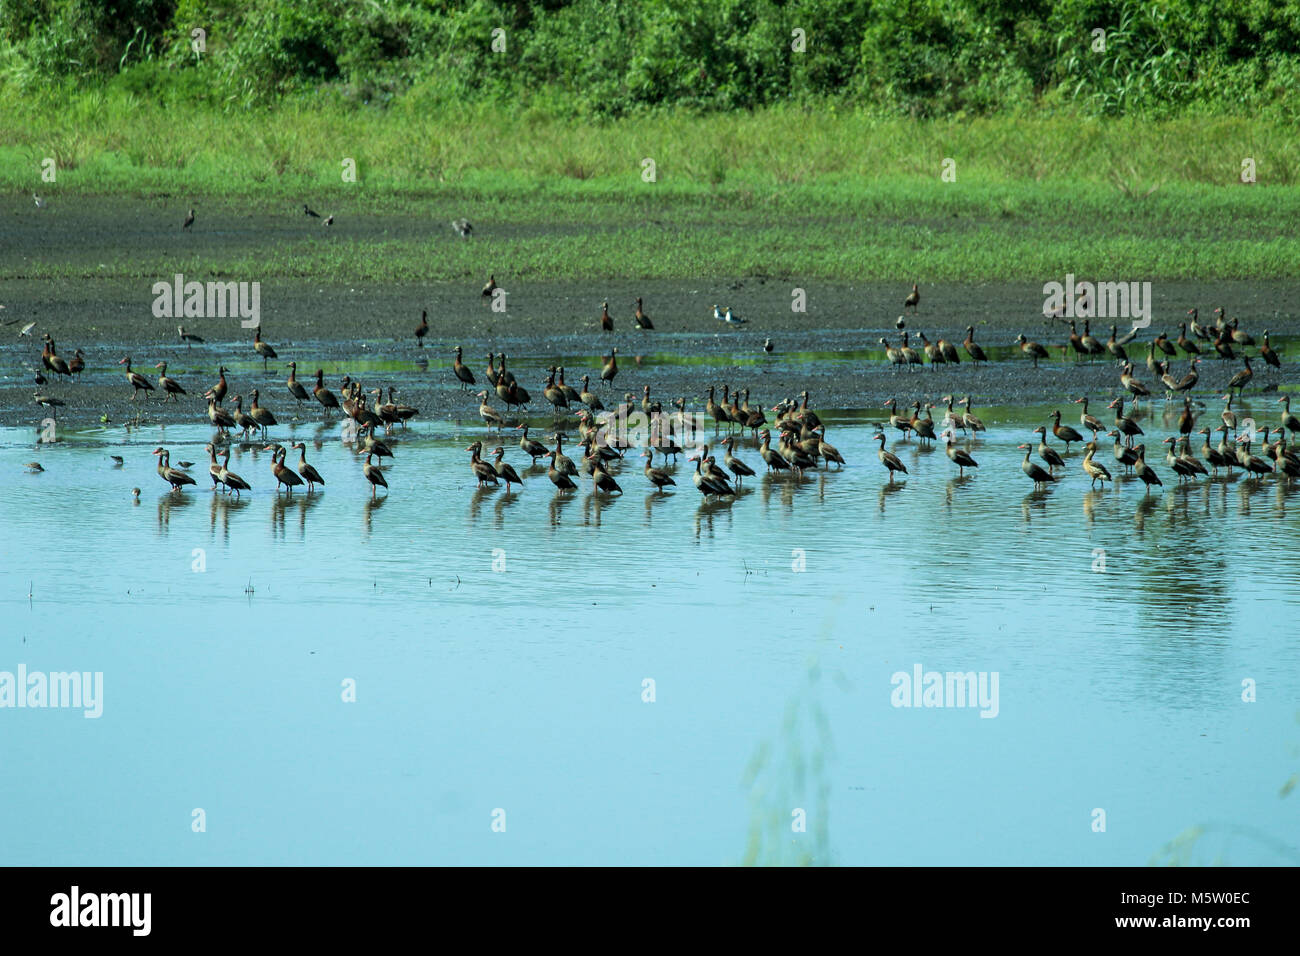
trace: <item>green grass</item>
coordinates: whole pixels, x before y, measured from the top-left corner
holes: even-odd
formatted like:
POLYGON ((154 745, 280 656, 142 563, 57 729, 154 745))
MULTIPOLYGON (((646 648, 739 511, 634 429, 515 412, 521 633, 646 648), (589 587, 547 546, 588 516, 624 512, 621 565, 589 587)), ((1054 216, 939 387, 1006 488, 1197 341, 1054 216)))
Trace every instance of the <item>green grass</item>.
POLYGON ((710 274, 848 279, 1035 280, 1062 274, 1228 279, 1293 277, 1300 265, 1299 135, 1283 125, 1234 119, 1153 122, 1009 117, 964 122, 881 120, 850 114, 780 110, 702 116, 670 113, 593 125, 520 115, 424 115, 402 104, 388 112, 297 108, 229 115, 205 109, 172 111, 121 95, 84 94, 63 110, 21 100, 0 138, 0 188, 54 196, 105 195, 202 204, 209 220, 224 205, 312 202, 369 229, 339 229, 327 237, 292 237, 178 254, 175 246, 131 250, 94 262, 0 263, 0 276, 151 276, 177 269, 213 275, 322 276, 346 280, 449 280, 480 275, 485 242, 513 276, 576 279, 606 276, 673 278, 710 274), (467 215, 481 230, 472 243, 452 242, 446 219, 467 215), (40 162, 49 155, 59 164, 57 184, 40 182, 40 162), (1255 159, 1258 184, 1239 183, 1243 157, 1255 159), (360 181, 346 184, 340 174, 344 158, 356 159, 360 181), (956 182, 940 179, 945 157, 956 161, 956 182), (656 182, 641 178, 645 158, 656 161, 656 182))

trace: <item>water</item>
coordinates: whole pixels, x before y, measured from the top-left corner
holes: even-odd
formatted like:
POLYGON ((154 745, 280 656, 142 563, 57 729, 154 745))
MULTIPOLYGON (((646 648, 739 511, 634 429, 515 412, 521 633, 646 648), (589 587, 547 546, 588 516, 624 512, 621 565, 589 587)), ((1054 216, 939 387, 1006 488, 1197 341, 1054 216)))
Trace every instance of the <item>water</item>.
MULTIPOLYGON (((1299 861, 1295 797, 1278 795, 1297 765, 1300 659, 1294 630, 1300 485, 1235 478, 1178 488, 1160 453, 1151 457, 1167 486, 1149 497, 1135 480, 1092 493, 1072 452, 1060 484, 1034 494, 1015 447, 1049 410, 980 409, 991 429, 969 445, 981 468, 963 481, 940 449, 889 440, 912 474, 891 486, 875 455, 874 427, 831 416, 830 435, 850 465, 793 480, 755 477, 736 502, 703 503, 683 459, 675 492, 653 495, 632 458, 618 474, 624 496, 558 495, 506 434, 507 459, 528 479, 523 492, 476 491, 464 446, 485 433, 477 423, 425 422, 397 434, 388 495, 372 502, 358 459, 338 441, 337 424, 276 428, 276 439, 301 438, 328 485, 314 496, 274 494, 268 452, 240 448, 230 463, 255 489, 236 502, 207 490, 206 427, 71 430, 38 451, 32 429, 0 429, 3 670, 103 672, 103 716, 54 709, 1 709, 5 862, 16 864, 293 864, 542 863, 1147 864, 1193 826, 1208 829, 1177 852, 1182 862, 1292 863, 1299 861), (924 670, 998 673, 998 709, 892 707, 892 675, 924 670), (173 496, 153 471, 156 445, 196 462, 198 486, 173 496), (1243 702, 1243 681, 1254 681, 1258 701, 1243 702)), ((1151 448, 1169 431, 1144 422, 1151 448)))

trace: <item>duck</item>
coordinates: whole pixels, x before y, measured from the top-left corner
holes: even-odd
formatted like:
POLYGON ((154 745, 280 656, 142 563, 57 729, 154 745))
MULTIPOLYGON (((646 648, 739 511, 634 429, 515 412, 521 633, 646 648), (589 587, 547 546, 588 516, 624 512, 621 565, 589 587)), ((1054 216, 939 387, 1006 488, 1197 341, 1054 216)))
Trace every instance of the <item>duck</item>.
POLYGON ((643 471, 646 478, 656 489, 657 493, 662 493, 664 488, 670 485, 675 486, 676 482, 667 470, 653 467, 653 450, 650 446, 643 450, 642 455, 646 460, 643 471))
POLYGON ((901 472, 908 475, 907 468, 898 457, 884 448, 885 436, 883 432, 877 432, 872 440, 879 440, 880 445, 877 451, 878 459, 887 470, 889 475, 889 481, 892 485, 894 472, 901 472))
POLYGON ((523 480, 509 463, 503 462, 505 451, 503 447, 498 446, 493 451, 494 460, 492 465, 498 477, 506 483, 506 489, 508 494, 512 484, 523 484, 523 480))
POLYGON ((964 477, 964 471, 965 467, 978 468, 978 464, 967 451, 957 448, 953 441, 954 435, 950 429, 945 434, 946 443, 945 450, 948 458, 959 467, 959 477, 964 477))
POLYGON ((300 450, 300 459, 297 469, 298 473, 307 484, 308 494, 312 493, 316 484, 325 485, 324 480, 313 466, 307 462, 305 455, 305 443, 298 441, 292 441, 291 447, 300 450))
POLYGON ((1022 471, 1033 481, 1036 489, 1043 487, 1047 484, 1057 481, 1057 477, 1037 464, 1030 461, 1030 456, 1033 450, 1032 444, 1022 443, 1018 447, 1025 450, 1026 454, 1021 464, 1022 471))
POLYGON ((1106 481, 1113 481, 1111 474, 1104 466, 1093 459, 1097 449, 1097 444, 1095 438, 1084 445, 1085 453, 1081 464, 1082 470, 1091 478, 1091 487, 1095 488, 1098 481, 1103 482, 1103 489, 1106 481))

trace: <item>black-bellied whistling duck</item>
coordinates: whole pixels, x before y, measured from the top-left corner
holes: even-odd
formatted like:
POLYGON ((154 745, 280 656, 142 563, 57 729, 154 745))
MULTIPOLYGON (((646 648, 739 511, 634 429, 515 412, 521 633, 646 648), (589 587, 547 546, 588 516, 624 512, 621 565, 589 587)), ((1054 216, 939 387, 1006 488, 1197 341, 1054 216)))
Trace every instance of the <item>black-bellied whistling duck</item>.
POLYGON ((1190 405, 1190 399, 1184 398, 1184 406, 1180 413, 1179 420, 1179 432, 1182 436, 1190 434, 1195 420, 1195 416, 1190 405))
POLYGON ((1195 356, 1200 354, 1199 346, 1188 338, 1186 332, 1188 323, 1184 322, 1180 324, 1180 334, 1176 341, 1177 346, 1183 349, 1184 353, 1189 356, 1195 356))
POLYGON ((747 476, 753 477, 755 473, 752 468, 733 455, 736 440, 734 436, 728 436, 719 443, 725 448, 724 463, 726 467, 735 477, 737 488, 743 484, 743 478, 747 476))
POLYGON ((208 398, 208 416, 212 424, 223 431, 232 428, 237 427, 237 424, 229 412, 224 409, 217 406, 214 399, 208 398))
POLYGON ((715 386, 709 386, 708 391, 708 396, 706 402, 706 411, 715 422, 715 435, 718 429, 718 425, 722 423, 729 423, 730 420, 723 406, 715 401, 715 386))
POLYGON ((918 284, 914 283, 911 291, 905 299, 903 304, 905 311, 910 308, 915 315, 917 313, 920 300, 918 284))
POLYGON ((1253 337, 1246 332, 1239 329, 1239 318, 1233 317, 1231 324, 1231 338, 1237 345, 1247 346, 1255 344, 1253 337))
POLYGON ((170 467, 169 462, 169 452, 164 448, 160 447, 155 449, 152 454, 159 457, 157 472, 162 479, 171 485, 173 493, 177 492, 186 484, 196 484, 195 480, 183 471, 170 467))
POLYGON ((1209 439, 1212 431, 1207 427, 1202 427, 1197 433, 1205 436, 1201 450, 1203 456, 1213 470, 1213 472, 1217 477, 1217 472, 1220 467, 1229 467, 1232 462, 1227 457, 1217 450, 1211 447, 1209 439))
POLYGON ((511 395, 511 390, 515 383, 512 378, 508 379, 503 375, 498 375, 494 388, 498 398, 507 404, 507 411, 509 411, 509 406, 511 395))
POLYGON ((1022 471, 1033 481, 1036 489, 1057 480, 1056 476, 1045 470, 1037 464, 1030 461, 1030 456, 1033 450, 1032 444, 1024 443, 1017 446, 1027 452, 1021 464, 1022 471))
POLYGON ((878 340, 884 347, 887 360, 894 366, 901 366, 906 364, 906 359, 901 349, 890 345, 883 336, 878 340))
POLYGON ((642 410, 648 417, 661 411, 660 403, 652 402, 650 396, 650 386, 646 384, 643 388, 643 394, 640 405, 642 410))
POLYGON ((231 414, 235 424, 240 430, 246 439, 250 432, 257 431, 260 427, 256 420, 242 410, 242 396, 236 395, 232 398, 233 410, 231 414))
POLYGON ((1049 471, 1058 467, 1064 467, 1065 462, 1058 452, 1051 448, 1046 442, 1047 426, 1038 426, 1033 431, 1041 436, 1040 442, 1037 447, 1038 454, 1049 466, 1049 471))
POLYGON ((974 407, 971 395, 966 395, 961 402, 966 408, 963 417, 965 427, 972 432, 978 432, 987 430, 985 424, 974 413, 974 407))
POLYGON ((589 376, 585 374, 582 378, 583 387, 579 395, 580 402, 592 410, 604 410, 603 404, 599 397, 589 389, 589 376))
POLYGON ((951 430, 944 432, 945 442, 945 451, 950 460, 959 467, 959 477, 964 477, 964 467, 978 468, 978 464, 967 451, 957 448, 954 442, 954 436, 951 430))
POLYGON ((363 443, 358 453, 372 454, 378 458, 393 458, 394 454, 389 446, 383 441, 374 437, 374 425, 365 425, 358 429, 357 435, 363 439, 363 443))
POLYGON ((1269 330, 1265 330, 1263 334, 1263 343, 1260 350, 1260 356, 1265 360, 1266 364, 1275 368, 1280 368, 1280 358, 1278 354, 1271 346, 1269 339, 1269 330))
POLYGON ((1285 437, 1274 445, 1274 458, 1277 471, 1289 478, 1300 478, 1300 458, 1286 450, 1285 437))
POLYGON ((305 460, 305 443, 299 441, 291 442, 291 447, 298 449, 300 453, 300 459, 297 469, 299 475, 306 481, 309 494, 313 492, 315 484, 326 484, 323 479, 315 468, 305 460))
POLYGON ((1128 355, 1122 344, 1117 339, 1117 326, 1113 324, 1110 327, 1110 336, 1105 345, 1105 349, 1116 359, 1122 362, 1128 362, 1128 355))
POLYGON ((120 360, 118 364, 126 366, 125 376, 133 388, 132 400, 134 401, 140 392, 146 392, 155 390, 154 385, 143 375, 132 370, 131 365, 131 358, 128 356, 120 360))
POLYGON ((232 472, 228 467, 231 454, 229 447, 224 449, 222 464, 219 475, 221 483, 238 497, 243 490, 251 490, 250 484, 240 476, 232 472))
POLYGON ((511 405, 521 409, 531 402, 531 395, 525 388, 513 380, 509 386, 506 402, 508 411, 511 405))
MULTIPOLYGON (((1180 460, 1190 467, 1198 474, 1208 476, 1209 473, 1205 462, 1203 462, 1192 453, 1190 442, 1190 436, 1182 435, 1183 449, 1179 456, 1180 460)), ((1176 441, 1174 445, 1175 451, 1177 448, 1176 441)))
POLYGON ((74 351, 74 355, 68 362, 68 369, 69 375, 79 381, 81 373, 85 370, 85 364, 83 351, 79 348, 74 351))
POLYGON ((892 397, 884 403, 883 407, 890 409, 890 417, 889 422, 891 426, 902 432, 904 441, 906 441, 909 433, 912 429, 911 418, 908 416, 898 414, 898 410, 896 400, 892 397))
POLYGON ((1184 377, 1176 382, 1171 389, 1175 392, 1183 392, 1188 391, 1195 387, 1199 380, 1199 374, 1197 367, 1200 363, 1201 359, 1195 359, 1190 362, 1188 371, 1184 377))
POLYGON ((228 384, 225 377, 226 370, 224 366, 219 366, 218 381, 204 394, 204 398, 213 400, 219 405, 224 399, 228 390, 228 384))
POLYGON ((288 366, 290 373, 289 377, 285 383, 290 393, 296 400, 300 409, 302 401, 309 397, 307 390, 296 378, 296 362, 289 362, 288 366))
POLYGON ((1167 363, 1161 368, 1160 378, 1162 383, 1166 389, 1166 399, 1167 401, 1178 388, 1178 380, 1172 374, 1171 363, 1167 363))
POLYGON ((1199 339, 1203 341, 1207 341, 1211 339, 1211 333, 1209 328, 1200 325, 1198 321, 1199 312, 1197 308, 1193 308, 1188 310, 1187 314, 1191 317, 1189 321, 1190 327, 1194 335, 1199 339))
POLYGON ((1236 356, 1235 352, 1232 346, 1232 340, 1230 334, 1226 327, 1219 329, 1213 344, 1216 352, 1221 360, 1235 360, 1236 356))
POLYGON ((558 417, 561 408, 567 410, 569 406, 567 397, 563 391, 554 384, 555 376, 553 372, 543 384, 543 396, 553 407, 554 414, 558 417))
POLYGON ((269 360, 278 357, 276 351, 268 344, 262 341, 260 337, 260 327, 255 332, 253 347, 256 353, 264 359, 264 371, 269 360))
POLYGON ((614 332, 614 322, 608 311, 608 301, 602 303, 602 312, 599 320, 602 331, 607 332, 614 332))
POLYGON ((503 447, 498 446, 493 451, 494 460, 492 465, 498 477, 505 482, 509 493, 512 484, 516 483, 522 486, 523 480, 509 463, 503 462, 505 451, 503 447))
POLYGON ((590 454, 584 459, 590 467, 590 473, 593 480, 593 490, 608 493, 622 493, 622 489, 612 475, 604 469, 599 454, 590 454))
POLYGON ((946 430, 955 430, 959 429, 966 433, 965 417, 964 413, 954 411, 953 406, 954 402, 953 398, 950 394, 949 396, 945 396, 940 400, 946 403, 945 413, 941 423, 942 428, 946 430))
POLYGON ((1146 364, 1149 372, 1157 375, 1159 374, 1163 364, 1156 356, 1155 351, 1156 349, 1154 341, 1148 344, 1148 355, 1146 359, 1146 364))
POLYGON ((1249 433, 1244 433, 1235 440, 1243 446, 1238 455, 1239 465, 1251 475, 1261 475, 1273 473, 1273 465, 1257 456, 1251 454, 1251 442, 1249 433))
POLYGON ((478 487, 482 488, 489 484, 498 485, 498 474, 491 464, 482 460, 480 456, 482 445, 482 441, 475 441, 465 449, 471 452, 471 469, 476 478, 478 487))
POLYGON ((1289 431, 1294 439, 1296 431, 1300 431, 1300 419, 1290 411, 1290 396, 1286 395, 1278 399, 1276 403, 1284 405, 1284 409, 1281 418, 1281 428, 1289 431))
POLYGON ((479 414, 487 427, 491 428, 495 427, 499 431, 504 423, 504 417, 487 403, 487 397, 488 393, 484 390, 477 393, 476 397, 480 398, 479 414))
POLYGON ((980 345, 974 342, 974 326, 966 326, 967 335, 963 342, 963 346, 971 357, 972 361, 976 363, 988 361, 986 354, 980 345))
POLYGON ((701 468, 708 463, 700 455, 690 456, 689 461, 696 462, 696 468, 692 476, 693 485, 706 497, 710 495, 721 496, 734 494, 728 484, 706 474, 701 468))
POLYGON ((292 496, 293 488, 304 484, 304 480, 284 464, 284 457, 286 453, 284 446, 277 444, 268 444, 262 449, 272 451, 271 470, 277 482, 276 492, 279 493, 279 486, 284 485, 288 492, 288 497, 292 496))
POLYGON ((878 459, 887 470, 889 474, 889 482, 892 483, 894 472, 901 472, 908 475, 908 470, 898 457, 884 448, 886 438, 883 432, 879 432, 872 438, 881 441, 877 453, 878 459))
POLYGON ((164 394, 164 402, 169 395, 173 401, 177 401, 176 396, 180 394, 187 394, 182 386, 174 379, 170 378, 166 375, 167 363, 164 361, 156 364, 154 368, 160 370, 158 381, 158 387, 164 394))
POLYGON ((800 394, 802 401, 794 415, 795 418, 809 428, 815 428, 822 424, 816 413, 809 408, 810 394, 808 390, 804 390, 800 394))
POLYGON ((1139 381, 1134 377, 1132 364, 1128 362, 1125 366, 1121 374, 1121 383, 1125 389, 1131 393, 1135 399, 1151 395, 1149 390, 1139 381))
POLYGON ((1108 408, 1115 409, 1115 417, 1114 421, 1116 429, 1125 436, 1130 447, 1132 446, 1132 440, 1135 436, 1145 434, 1140 426, 1130 417, 1124 415, 1124 398, 1121 394, 1109 404, 1108 408))
POLYGON ((923 332, 917 332, 922 344, 922 350, 927 358, 929 359, 932 371, 934 371, 934 366, 947 363, 941 351, 937 344, 929 342, 923 332))
MULTIPOLYGON (((845 461, 838 449, 825 441, 825 425, 819 425, 814 431, 816 443, 817 456, 822 458, 826 463, 826 467, 829 468, 829 463, 834 462, 841 467, 845 466, 845 461)), ((918 423, 924 427, 923 420, 918 423)))
POLYGON ((335 409, 339 407, 339 402, 337 398, 330 390, 325 387, 323 380, 323 370, 318 369, 316 373, 316 384, 313 390, 313 394, 316 399, 328 413, 328 409, 335 409))
POLYGON ((570 458, 563 453, 563 435, 557 432, 552 436, 556 443, 556 448, 553 457, 554 466, 563 474, 575 477, 578 473, 576 465, 570 458))
POLYGON ((638 297, 636 300, 636 307, 634 317, 637 328, 643 330, 653 330, 654 326, 649 316, 643 311, 642 304, 642 298, 638 297))
POLYGON ((1244 368, 1233 375, 1228 384, 1229 393, 1235 388, 1241 393, 1245 386, 1250 382, 1254 374, 1250 364, 1252 360, 1247 355, 1244 359, 1244 368))
POLYGON ((1134 465, 1135 473, 1143 482, 1148 494, 1151 486, 1162 486, 1163 484, 1158 475, 1145 461, 1145 445, 1139 444, 1133 450, 1136 457, 1134 465))
POLYGON ((1094 336, 1090 333, 1090 320, 1085 318, 1084 325, 1084 332, 1080 339, 1081 343, 1086 351, 1090 361, 1093 356, 1105 354, 1105 346, 1094 336))
POLYGON ((481 296, 484 298, 491 298, 498 287, 497 286, 494 275, 490 275, 488 282, 482 287, 481 296))
POLYGON ((515 429, 523 431, 518 445, 524 453, 530 457, 532 466, 536 465, 538 459, 547 457, 548 451, 542 443, 528 437, 529 425, 520 423, 515 429))
POLYGON ((461 390, 467 390, 468 386, 476 385, 476 381, 475 377, 470 369, 462 363, 462 348, 458 346, 453 350, 455 357, 453 367, 454 374, 461 383, 461 390))
POLYGON ((922 359, 918 351, 909 345, 909 335, 905 330, 902 334, 902 339, 901 352, 910 372, 910 365, 922 365, 922 359))
POLYGON ((485 372, 486 379, 488 384, 495 388, 499 378, 499 374, 494 365, 495 357, 493 353, 489 352, 486 357, 487 365, 485 372))
POLYGON ((388 411, 395 415, 397 420, 406 428, 407 421, 419 414, 419 409, 411 406, 394 402, 395 387, 390 385, 388 389, 389 402, 383 407, 388 411))
POLYGON ((664 486, 675 485, 675 481, 667 470, 653 467, 653 451, 652 447, 646 447, 641 454, 646 459, 643 470, 648 481, 662 494, 664 486))
POLYGON ((1068 339, 1068 347, 1073 349, 1077 361, 1079 357, 1090 355, 1089 349, 1083 344, 1082 336, 1078 333, 1075 320, 1069 320, 1070 333, 1068 339))
POLYGON ((921 403, 918 399, 913 405, 914 412, 910 420, 911 428, 923 445, 928 442, 933 442, 936 438, 935 425, 931 414, 932 404, 926 403, 925 407, 926 415, 923 419, 920 415, 921 403))
POLYGON ((1166 463, 1175 473, 1180 483, 1194 476, 1196 472, 1194 468, 1180 458, 1176 453, 1177 437, 1169 436, 1161 442, 1170 446, 1166 453, 1166 463))
POLYGON ((1085 445, 1085 453, 1081 464, 1082 470, 1091 478, 1091 487, 1095 489, 1097 481, 1102 481, 1104 486, 1104 482, 1114 480, 1105 466, 1095 461, 1094 457, 1097 450, 1097 444, 1095 438, 1085 445))
POLYGON ((944 359, 945 363, 950 364, 960 364, 960 356, 955 345, 944 337, 940 336, 936 343, 944 359))
POLYGON ((1169 342, 1166 332, 1162 332, 1154 338, 1153 343, 1154 347, 1159 349, 1165 354, 1171 357, 1176 356, 1176 350, 1174 344, 1169 342))
POLYGON ((1119 431, 1113 429, 1106 434, 1114 439, 1114 456, 1116 461, 1127 470, 1136 464, 1137 456, 1133 450, 1122 443, 1123 437, 1119 431))
POLYGON ((1015 342, 1020 346, 1022 353, 1030 356, 1033 361, 1033 367, 1037 369, 1039 358, 1044 359, 1049 358, 1049 354, 1046 348, 1040 344, 1034 341, 1028 340, 1025 335, 1022 333, 1017 335, 1015 342))
MULTIPOLYGON (((552 460, 547 472, 549 480, 561 491, 575 490, 577 486, 567 473, 557 468, 556 463, 558 452, 552 451, 546 454, 552 460)), ((576 474, 576 467, 574 473, 576 474)))
POLYGON ((717 466, 715 461, 709 453, 709 445, 705 444, 700 448, 699 455, 702 463, 701 468, 703 473, 707 478, 725 481, 729 480, 725 472, 717 466))
POLYGON ((377 489, 381 486, 387 489, 388 484, 379 467, 371 463, 371 455, 367 453, 363 467, 363 476, 372 484, 372 501, 377 494, 377 489))
POLYGON ((507 369, 507 355, 503 352, 498 354, 500 368, 497 379, 498 384, 503 379, 508 384, 512 384, 516 383, 516 379, 512 372, 507 369))
POLYGON ((1226 427, 1235 432, 1237 425, 1237 418, 1235 413, 1232 408, 1233 395, 1230 393, 1221 397, 1225 402, 1224 408, 1221 412, 1221 420, 1226 427))
POLYGON ((603 365, 600 376, 602 381, 611 387, 618 372, 617 357, 618 348, 614 347, 611 351, 608 362, 603 365))
POLYGON ((585 404, 582 400, 580 393, 565 382, 563 366, 558 366, 554 369, 557 375, 557 386, 564 394, 570 405, 577 404, 585 404))
POLYGON ((268 428, 277 425, 278 421, 270 410, 259 405, 259 390, 255 388, 251 394, 251 404, 248 415, 255 421, 262 432, 262 438, 266 438, 268 428))
POLYGON ((1088 413, 1088 399, 1086 396, 1075 400, 1074 404, 1082 404, 1083 408, 1080 417, 1080 421, 1083 427, 1091 431, 1094 439, 1098 432, 1105 430, 1105 427, 1101 421, 1088 413))
POLYGON ((212 443, 209 443, 204 446, 210 457, 209 472, 214 491, 218 489, 222 484, 221 477, 221 467, 218 463, 216 458, 215 447, 212 443))
POLYGON ((423 340, 429 332, 429 324, 427 320, 427 310, 422 310, 421 322, 416 328, 414 333, 417 340, 417 346, 423 348, 423 340))
POLYGON ((760 434, 760 455, 770 471, 791 471, 791 465, 782 454, 770 447, 771 435, 770 430, 764 429, 760 434))

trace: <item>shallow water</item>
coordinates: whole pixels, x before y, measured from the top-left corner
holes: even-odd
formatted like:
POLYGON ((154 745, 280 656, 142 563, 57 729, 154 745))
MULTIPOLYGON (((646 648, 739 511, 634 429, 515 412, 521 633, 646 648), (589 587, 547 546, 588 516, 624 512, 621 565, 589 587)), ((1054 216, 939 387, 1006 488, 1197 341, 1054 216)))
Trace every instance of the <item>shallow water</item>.
MULTIPOLYGON (((1228 479, 1177 487, 1158 442, 1169 430, 1143 422, 1164 489, 1146 496, 1136 480, 1090 492, 1074 448, 1059 484, 1037 494, 1020 470, 1018 445, 1049 410, 980 409, 991 430, 967 444, 981 467, 964 481, 940 449, 889 439, 912 474, 890 485, 875 455, 874 428, 824 415, 849 466, 794 479, 754 477, 737 500, 702 503, 683 458, 669 494, 653 495, 631 456, 617 474, 625 495, 559 495, 506 434, 507 459, 527 478, 523 491, 476 491, 464 446, 485 433, 478 423, 424 422, 396 435, 389 493, 373 503, 356 455, 338 440, 337 424, 276 428, 276 440, 302 439, 328 486, 314 495, 274 493, 268 452, 239 448, 230 463, 255 489, 238 501, 209 491, 201 426, 63 431, 59 443, 36 448, 32 429, 0 429, 4 670, 103 672, 102 717, 55 709, 0 709, 7 861, 15 864, 628 863, 831 862, 853 864, 1144 864, 1193 826, 1208 829, 1177 851, 1184 862, 1297 863, 1296 797, 1278 794, 1296 768, 1300 658, 1294 631, 1300 483, 1228 479), (974 708, 893 707, 892 675, 922 670, 998 673, 996 717, 974 708), (169 495, 149 454, 159 444, 194 462, 198 486, 169 495), (193 810, 203 808, 207 831, 192 832, 193 810), (1257 702, 1243 702, 1243 681, 1255 682, 1257 702)), ((749 442, 740 457, 762 464, 749 442)))

